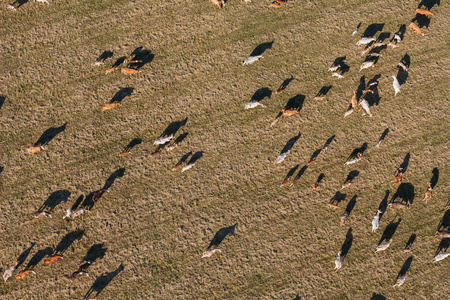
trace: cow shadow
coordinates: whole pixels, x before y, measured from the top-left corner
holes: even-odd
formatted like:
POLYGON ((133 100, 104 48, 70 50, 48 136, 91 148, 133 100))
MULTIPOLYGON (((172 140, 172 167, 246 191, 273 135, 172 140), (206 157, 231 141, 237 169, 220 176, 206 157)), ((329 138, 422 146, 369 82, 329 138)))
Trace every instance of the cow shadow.
POLYGON ((388 199, 390 192, 391 191, 387 190, 385 191, 385 195, 383 199, 380 203, 377 209, 381 211, 380 216, 380 220, 384 213, 385 213, 388 206, 388 199))
POLYGON ((17 268, 24 263, 31 251, 36 244, 37 243, 32 242, 30 247, 23 251, 19 256, 17 260, 17 263, 16 268, 17 268))
POLYGON ((366 150, 368 145, 366 141, 361 147, 355 148, 347 159, 347 161, 356 158, 358 153, 360 153, 362 156, 366 150))
POLYGON ((349 173, 346 178, 344 182, 345 183, 350 182, 358 176, 359 176, 360 172, 356 170, 354 170, 350 172, 349 173))
POLYGON ((343 57, 337 57, 334 61, 332 65, 333 66, 340 66, 339 70, 341 73, 342 74, 346 73, 350 70, 350 66, 345 62, 346 58, 346 56, 341 56, 343 57))
POLYGON ((390 37, 391 33, 389 32, 381 32, 377 38, 377 42, 383 42, 390 37))
POLYGON ((125 172, 125 168, 119 168, 119 169, 112 173, 106 181, 103 187, 103 189, 109 189, 113 184, 117 178, 123 177, 123 176, 125 172))
POLYGON ((439 171, 437 167, 435 167, 432 171, 433 175, 431 179, 430 180, 431 187, 433 188, 437 185, 439 178, 439 171))
POLYGON ((16 0, 10 5, 16 6, 14 7, 18 8, 23 5, 29 2, 29 0, 16 0))
POLYGON ((0 166, 0 174, 3 172, 4 168, 5 167, 0 166))
POLYGON ((440 0, 423 0, 419 3, 418 8, 421 8, 423 5, 427 10, 431 10, 435 5, 440 5, 440 0))
POLYGON ((45 210, 51 213, 53 209, 62 202, 66 202, 70 196, 72 192, 65 190, 61 190, 59 191, 53 192, 41 206, 39 209, 41 211, 45 210))
POLYGON ((366 88, 365 77, 365 75, 361 76, 360 79, 359 84, 356 91, 356 96, 358 100, 363 94, 363 92, 366 88))
POLYGON ((284 180, 285 181, 292 177, 296 171, 299 167, 299 164, 298 164, 292 168, 287 174, 284 180))
POLYGON ((251 98, 251 101, 259 102, 265 99, 266 97, 271 98, 272 92, 268 87, 265 87, 261 88, 256 91, 255 92, 251 98))
POLYGON ((111 51, 106 50, 94 61, 99 62, 103 62, 107 59, 112 57, 113 56, 113 52, 111 51))
POLYGON ((80 195, 74 203, 71 208, 72 211, 77 209, 83 202, 84 198, 84 195, 80 195))
MULTIPOLYGON (((400 85, 402 85, 407 82, 408 76, 408 72, 403 69, 402 67, 398 66, 397 65, 398 71, 396 76, 400 85)), ((410 65, 410 57, 408 54, 404 54, 406 55, 401 59, 401 63, 403 63, 408 69, 410 65)))
POLYGON ((408 153, 405 157, 402 163, 399 168, 400 168, 404 169, 403 173, 405 173, 407 170, 409 164, 410 158, 410 153, 408 153))
POLYGON ((425 15, 417 13, 413 19, 410 21, 417 24, 419 28, 428 28, 430 24, 431 18, 425 15))
POLYGON ((366 29, 363 34, 363 37, 367 37, 371 38, 375 36, 380 30, 380 33, 383 29, 384 25, 384 23, 372 23, 374 24, 370 24, 366 29))
POLYGON ((335 135, 333 135, 329 138, 328 138, 324 146, 329 145, 330 145, 333 140, 335 140, 335 135))
POLYGON ((180 121, 171 122, 163 132, 161 133, 160 137, 167 137, 173 135, 175 135, 181 127, 185 126, 188 120, 187 116, 186 118, 180 121))
POLYGON ((355 205, 356 205, 357 195, 354 195, 350 201, 349 201, 345 210, 345 211, 348 215, 349 216, 352 211, 353 210, 355 205))
POLYGON ((389 128, 386 128, 381 135, 379 139, 379 142, 384 140, 388 134, 390 130, 389 128))
POLYGON ((337 191, 334 196, 330 199, 329 204, 338 206, 341 201, 345 200, 346 196, 346 194, 344 194, 339 191, 337 191))
MULTIPOLYGON (((406 26, 406 25, 404 24, 400 25, 400 26, 397 32, 394 33, 399 36, 401 39, 402 40, 404 39, 404 35, 406 32, 406 26)), ((394 39, 390 40, 393 41, 393 40, 394 39)))
POLYGON ((251 53, 250 56, 255 56, 262 55, 267 49, 271 49, 273 45, 274 41, 270 41, 272 42, 267 42, 259 44, 251 53))
POLYGON ((412 246, 412 245, 414 242, 416 238, 416 234, 411 234, 411 235, 408 240, 406 244, 405 249, 413 247, 412 246))
POLYGON ((341 248, 341 255, 343 261, 346 257, 352 245, 353 241, 353 239, 352 228, 349 228, 346 235, 345 240, 341 248))
POLYGON ((35 146, 44 146, 46 145, 54 138, 60 133, 64 131, 66 129, 67 121, 66 123, 59 127, 52 127, 44 131, 44 132, 38 140, 34 145, 35 146))
POLYGON ((320 153, 321 153, 322 149, 318 149, 316 150, 312 153, 312 154, 310 158, 309 163, 311 163, 316 160, 316 159, 320 153))
POLYGON ((125 147, 124 152, 126 152, 131 151, 134 147, 142 143, 142 139, 138 138, 136 138, 134 139, 128 143, 129 144, 125 147))
POLYGON ((300 179, 306 170, 308 166, 306 165, 304 165, 297 174, 293 181, 292 180, 292 185, 295 185, 300 179))
POLYGON ((394 222, 395 219, 390 222, 385 229, 378 243, 378 245, 382 243, 383 241, 387 241, 390 240, 395 233, 402 219, 400 217, 397 222, 394 222))
POLYGON ((381 97, 378 90, 378 80, 381 76, 382 75, 378 74, 368 81, 368 86, 372 92, 370 92, 366 93, 364 98, 369 104, 369 106, 378 105, 380 100, 381 100, 381 97))
POLYGON ((233 225, 228 227, 222 228, 216 233, 209 245, 207 249, 213 249, 218 248, 221 243, 226 237, 227 236, 231 234, 234 234, 237 223, 233 225))
POLYGON ((85 230, 77 230, 71 232, 64 236, 57 246, 56 245, 54 253, 57 254, 63 254, 76 240, 80 240, 83 236, 85 232, 85 230))
POLYGON ((323 173, 319 174, 319 175, 316 181, 317 184, 320 184, 325 177, 325 175, 326 174, 323 173))
POLYGON ((444 214, 444 215, 438 226, 437 231, 444 230, 450 230, 450 210, 447 210, 444 214))
POLYGON ((199 151, 195 153, 194 153, 190 159, 188 163, 188 165, 193 164, 202 157, 204 152, 203 151, 199 151))
POLYGON ((100 244, 95 244, 91 246, 87 253, 84 257, 82 261, 90 262, 87 264, 83 264, 80 268, 84 270, 85 270, 98 259, 102 259, 105 255, 108 248, 105 248, 105 247, 104 243, 98 243, 100 244))
POLYGON ((96 293, 95 296, 96 297, 104 290, 117 275, 121 273, 124 269, 123 265, 121 264, 116 270, 111 272, 102 274, 101 276, 97 277, 95 281, 86 294, 84 298, 91 298, 94 293, 96 293))
POLYGON ((129 96, 133 93, 134 89, 133 87, 125 87, 127 88, 122 88, 118 91, 116 93, 110 101, 109 103, 119 103, 125 98, 129 96))
POLYGON ((408 271, 410 267, 413 260, 413 258, 412 256, 408 258, 404 263, 396 278, 397 279, 405 275, 408 271))
POLYGON ((287 87, 290 83, 291 81, 295 79, 292 75, 291 77, 284 80, 278 89, 277 92, 280 92, 287 88, 287 87))
POLYGON ((175 139, 174 144, 181 143, 189 134, 189 132, 184 132, 175 139))
POLYGON ((53 249, 54 248, 50 247, 45 248, 45 249, 37 251, 30 260, 25 269, 32 269, 45 257, 49 255, 53 254, 53 249))
POLYGON ((410 183, 401 183, 393 196, 391 200, 391 203, 396 202, 395 200, 400 199, 400 202, 406 204, 412 205, 415 197, 414 186, 410 183))
POLYGON ((133 64, 133 67, 140 68, 149 63, 154 59, 154 54, 152 54, 150 50, 145 49, 144 50, 142 46, 137 48, 130 54, 134 56, 133 60, 141 61, 133 64))
POLYGON ((445 239, 441 239, 441 241, 438 246, 435 252, 435 256, 442 252, 448 252, 448 250, 450 246, 450 238, 443 238, 445 239))
POLYGON ((0 98, 0 110, 3 105, 6 99, 6 96, 1 95, 0 98))
POLYGON ((332 86, 332 85, 328 86, 322 86, 318 93, 317 93, 315 97, 322 97, 326 96, 329 91, 331 90, 332 86))
POLYGON ((371 298, 369 299, 372 300, 386 300, 387 298, 381 294, 373 293, 371 298))
POLYGON ((177 165, 184 164, 191 155, 193 152, 191 151, 183 155, 181 159, 178 161, 177 165))
POLYGON ((289 140, 283 148, 280 153, 281 154, 285 153, 291 150, 294 145, 300 137, 301 135, 301 133, 300 133, 296 136, 295 136, 289 140))

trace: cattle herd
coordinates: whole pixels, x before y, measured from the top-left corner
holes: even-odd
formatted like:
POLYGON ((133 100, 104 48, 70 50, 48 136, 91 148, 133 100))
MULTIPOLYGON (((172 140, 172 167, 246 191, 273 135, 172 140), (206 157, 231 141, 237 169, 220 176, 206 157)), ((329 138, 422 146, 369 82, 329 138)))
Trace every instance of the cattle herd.
MULTIPOLYGON (((387 48, 401 49, 407 27, 403 24, 388 43, 380 37, 365 35, 361 36, 356 42, 355 51, 361 51, 361 56, 366 56, 360 66, 360 73, 369 68, 375 68, 387 48)), ((359 109, 363 116, 373 117, 371 107, 377 99, 379 82, 376 77, 365 86, 361 86, 351 92, 352 96, 347 111, 343 112, 343 117, 346 118, 359 109)), ((140 72, 144 61, 134 53, 104 71, 106 75, 118 69, 124 74, 131 76, 140 72)), ((411 203, 407 196, 379 208, 372 220, 372 233, 378 229, 383 215, 387 209, 411 209, 411 203)), ((392 77, 393 97, 397 96, 405 80, 401 78, 410 73, 409 58, 403 58, 396 67, 399 75, 386 74, 392 77)), ((432 12, 419 6, 415 12, 415 17, 408 26, 411 30, 423 37, 421 22, 434 16, 432 12)), ((68 208, 63 218, 74 219, 87 211, 110 189, 106 187, 93 193, 91 207, 68 208)), ((152 155, 160 154, 164 146, 168 146, 167 152, 180 146, 181 141, 176 140, 173 133, 155 139, 154 144, 158 147, 152 155)), ((33 268, 15 271, 21 262, 17 261, 5 271, 3 277, 5 281, 15 274, 14 278, 19 280, 36 273, 33 268)), ((348 67, 343 59, 337 59, 328 69, 332 76, 341 79, 345 77, 348 67)), ((280 112, 270 126, 275 126, 279 119, 299 114, 300 108, 294 104, 288 104, 280 112)), ((81 261, 78 265, 78 269, 66 277, 73 281, 85 275, 89 276, 86 270, 92 261, 81 261)), ((396 172, 392 179, 391 185, 401 186, 406 169, 406 165, 392 167, 396 172)), ((364 159, 365 146, 355 151, 343 165, 357 164, 364 159)), ((62 253, 50 252, 43 262, 45 266, 54 263, 64 263, 62 253)), ((242 63, 242 68, 255 63, 264 63, 264 56, 260 53, 246 58, 242 63)), ((207 258, 213 255, 223 255, 217 244, 212 243, 203 253, 202 258, 207 258)), ((432 197, 436 182, 423 182, 428 186, 423 198, 423 202, 435 201, 432 197)), ((373 248, 375 253, 386 250, 396 240, 391 237, 384 242, 381 242, 373 248)), ((195 165, 195 159, 186 164, 184 159, 172 168, 173 172, 181 167, 182 172, 187 171, 195 165)), ((52 214, 44 208, 30 214, 33 218, 42 219, 52 218, 52 214)), ((317 157, 328 149, 333 141, 332 137, 308 162, 306 167, 316 162, 317 157)), ((338 270, 344 266, 345 249, 340 249, 335 260, 335 269, 338 270)), ((267 107, 258 100, 253 100, 245 104, 244 109, 263 109, 267 107)), ((45 151, 45 144, 37 143, 26 149, 31 156, 41 151, 45 151)), ((120 98, 116 101, 112 101, 101 107, 102 111, 120 109, 120 98)), ((292 173, 281 182, 282 187, 287 185, 294 186, 300 177, 294 178, 292 173)), ((274 160, 272 164, 281 164, 290 153, 290 149, 286 149, 274 160)), ((344 225, 348 220, 352 208, 349 203, 340 220, 340 224, 344 225)), ((394 287, 401 287, 406 279, 405 271, 395 279, 394 287)), ((268 6, 280 9, 291 1, 276 0, 268 6)), ((333 197, 327 205, 332 209, 340 209, 339 199, 333 197)), ((438 230, 435 235, 442 239, 450 239, 450 231, 438 230)), ((450 255, 448 252, 440 252, 433 258, 434 262, 441 261, 450 255)), ((99 58, 93 62, 91 66, 101 68, 105 63, 105 59, 99 58)), ((342 185, 341 190, 348 188, 354 183, 353 178, 349 178, 342 185)), ((225 0, 209 0, 220 8, 225 8, 225 0)), ((318 93, 314 99, 318 101, 325 100, 327 91, 318 93)), ((288 87, 289 79, 279 87, 276 93, 281 93, 288 87)), ((388 132, 384 132, 375 147, 383 147, 382 143, 388 132)), ((129 155, 132 147, 128 148, 118 154, 121 156, 129 155)), ((312 185, 312 189, 318 189, 323 176, 312 185)), ((6 5, 10 11, 17 11, 15 3, 6 5)), ((361 25, 360 23, 351 36, 357 35, 361 25)), ((405 246, 404 252, 410 252, 412 245, 405 246)), ((41 0, 40 2, 49 3, 41 0)))

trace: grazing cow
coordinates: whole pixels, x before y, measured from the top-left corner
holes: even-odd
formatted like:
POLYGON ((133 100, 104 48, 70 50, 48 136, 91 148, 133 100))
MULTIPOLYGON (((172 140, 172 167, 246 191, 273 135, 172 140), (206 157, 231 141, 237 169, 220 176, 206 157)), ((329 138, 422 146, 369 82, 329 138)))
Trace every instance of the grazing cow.
POLYGON ((170 151, 175 149, 176 148, 180 146, 181 142, 176 142, 178 143, 175 143, 170 146, 166 149, 166 151, 170 151))
POLYGON ((97 191, 93 194, 92 201, 95 203, 100 199, 105 192, 109 192, 109 190, 105 188, 102 189, 97 191))
POLYGON ((428 187, 428 188, 425 193, 425 197, 421 200, 424 201, 425 199, 426 203, 428 203, 429 199, 430 201, 432 197, 432 190, 433 190, 431 186, 431 183, 427 183, 428 187))
POLYGON ((434 13, 431 12, 427 10, 419 8, 417 8, 415 12, 417 14, 425 15, 426 16, 430 16, 428 15, 434 16, 434 13))
POLYGON ((27 148, 27 152, 32 154, 38 152, 42 150, 45 150, 45 148, 41 145, 37 146, 34 146, 27 148))
POLYGON ((242 65, 248 65, 253 63, 257 61, 262 58, 264 58, 262 54, 254 56, 250 56, 243 61, 242 65))
POLYGON ((357 153, 357 158, 350 160, 344 163, 344 165, 349 165, 357 162, 361 160, 362 158, 362 153, 360 152, 357 153))
POLYGON ((419 25, 418 27, 415 23, 411 22, 409 26, 412 30, 421 35, 424 36, 424 34, 419 27, 419 25))
POLYGON ((342 187, 341 186, 341 190, 347 187, 348 187, 353 184, 353 181, 348 182, 344 183, 342 187))
POLYGON ((340 79, 344 78, 344 76, 336 72, 334 72, 333 71, 332 76, 339 78, 337 79, 340 79))
POLYGON ((344 212, 343 216, 341 217, 340 222, 341 225, 345 225, 346 221, 347 222, 349 214, 348 212, 344 212))
POLYGON ((41 211, 37 211, 35 212, 31 215, 35 218, 49 217, 52 218, 51 214, 49 212, 41 211))
POLYGON ((360 71, 367 68, 372 67, 374 67, 374 61, 365 61, 361 64, 360 69, 360 71))
POLYGON ((285 152, 280 154, 276 159, 274 162, 274 164, 278 164, 282 162, 283 162, 286 157, 290 152, 290 150, 289 150, 285 152))
POLYGON ((188 170, 194 166, 195 164, 196 163, 191 163, 187 165, 182 168, 181 172, 187 171, 188 170))
POLYGON ((336 259, 335 260, 335 267, 334 269, 338 270, 342 267, 343 261, 342 257, 341 256, 342 251, 340 249, 338 252, 338 255, 336 259))
POLYGON ((63 256, 58 254, 54 254, 52 255, 51 255, 44 259, 44 265, 48 265, 53 263, 59 260, 59 259, 63 259, 63 256))
POLYGON ((172 133, 170 136, 166 137, 161 137, 155 140, 154 145, 163 145, 170 141, 174 138, 174 136, 172 133))
POLYGON ((397 281, 393 286, 394 287, 403 285, 403 284, 405 281, 406 276, 404 275, 400 277, 399 277, 397 281))
POLYGON ((357 46, 362 45, 366 45, 371 43, 372 42, 376 41, 376 38, 364 37, 360 39, 356 44, 357 46))
POLYGON ((222 0, 211 0, 209 1, 215 5, 217 5, 219 9, 223 8, 225 6, 225 2, 222 0))
POLYGON ((122 105, 120 102, 115 102, 111 103, 108 103, 103 106, 101 110, 102 112, 106 110, 109 110, 117 106, 122 105))
POLYGON ((207 250, 203 252, 202 257, 203 258, 207 257, 211 257, 215 252, 223 252, 218 248, 214 248, 216 249, 207 249, 207 250))
POLYGON ((292 176, 290 176, 284 180, 281 184, 281 186, 284 186, 288 184, 286 183, 290 183, 289 182, 292 178, 292 176))
POLYGON ((405 204, 400 202, 391 202, 393 203, 389 203, 388 206, 393 208, 396 209, 404 209, 408 208, 409 210, 410 206, 409 204, 405 204))
POLYGON ((85 212, 85 210, 84 208, 80 208, 73 210, 70 208, 66 210, 66 213, 64 217, 63 215, 63 219, 68 218, 74 218, 78 216, 79 216, 85 212))
POLYGON ((72 281, 73 281, 80 278, 83 275, 85 275, 89 277, 89 274, 86 272, 79 270, 75 271, 71 276, 67 276, 67 278, 71 280, 72 281))
POLYGON ((372 116, 372 115, 370 111, 370 106, 367 100, 363 99, 359 104, 360 105, 360 109, 362 112, 362 116, 366 115, 367 113, 371 118, 372 116))
POLYGON ((400 67, 406 72, 408 72, 408 68, 406 67, 404 63, 400 62, 398 63, 398 67, 400 67))
POLYGON ((245 109, 249 109, 254 108, 258 106, 260 106, 264 108, 267 107, 261 103, 257 101, 251 101, 249 102, 245 105, 245 109))
POLYGON ((392 241, 392 239, 391 239, 387 242, 385 242, 378 245, 376 249, 375 253, 377 252, 386 250, 390 245, 390 244, 392 241))
POLYGON ((380 214, 383 212, 380 210, 378 210, 376 214, 372 220, 372 232, 373 232, 377 229, 379 228, 380 222, 380 214))
POLYGON ((119 156, 123 156, 128 154, 132 154, 131 153, 130 151, 124 151, 120 153, 119 152, 119 156))
POLYGON ((442 252, 440 253, 434 257, 434 258, 433 262, 437 262, 442 260, 449 256, 450 256, 450 253, 446 252, 442 252))
POLYGON ((316 161, 317 157, 313 157, 310 161, 308 161, 307 165, 309 166, 310 165, 316 161))
POLYGON ((435 235, 439 236, 441 239, 450 238, 450 231, 437 231, 435 235))
POLYGON ((18 11, 17 10, 13 5, 7 4, 7 9, 14 11, 18 11))
POLYGON ((117 68, 118 67, 113 67, 111 68, 106 70, 106 74, 107 74, 116 70, 117 68))
POLYGON ((22 271, 18 273, 15 277, 15 278, 19 280, 19 279, 23 279, 24 278, 31 273, 36 274, 36 272, 30 269, 28 269, 23 271, 22 271))
POLYGON ((128 75, 130 75, 135 74, 140 72, 140 69, 136 67, 122 67, 121 70, 122 73, 128 75))
POLYGON ((405 170, 403 168, 399 168, 397 171, 397 173, 394 179, 393 184, 395 185, 399 185, 402 181, 402 177, 404 173, 405 170))
POLYGON ((16 270, 17 266, 19 263, 20 262, 16 262, 16 263, 6 270, 4 274, 3 273, 3 278, 5 282, 6 282, 8 278, 12 276, 13 272, 16 270))
POLYGON ((174 171, 178 169, 183 166, 184 163, 182 162, 176 165, 172 168, 172 171, 174 171))

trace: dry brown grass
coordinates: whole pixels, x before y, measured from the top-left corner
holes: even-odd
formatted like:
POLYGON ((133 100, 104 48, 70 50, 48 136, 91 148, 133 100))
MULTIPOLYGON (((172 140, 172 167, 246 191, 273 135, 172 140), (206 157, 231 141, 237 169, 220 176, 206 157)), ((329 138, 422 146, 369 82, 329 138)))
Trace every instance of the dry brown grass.
POLYGON ((448 97, 449 67, 448 46, 450 5, 444 1, 432 8, 434 15, 423 37, 408 29, 398 49, 386 49, 375 67, 359 72, 361 48, 354 45, 369 23, 385 23, 383 31, 392 33, 412 19, 418 3, 405 1, 293 1, 278 10, 268 8, 270 1, 229 1, 221 11, 208 1, 118 1, 56 0, 50 5, 28 2, 16 11, 0 10, 0 95, 6 98, 0 110, 1 175, 0 268, 3 273, 32 242, 36 243, 19 272, 39 250, 56 246, 67 233, 82 229, 86 233, 66 250, 64 259, 44 268, 42 261, 35 267, 36 275, 0 283, 1 299, 81 299, 99 276, 116 270, 121 264, 125 267, 101 292, 98 299, 293 299, 297 296, 309 299, 367 299, 379 293, 389 299, 444 299, 450 292, 448 285, 438 285, 448 277, 448 260, 431 264, 440 240, 433 236, 449 199, 449 154, 448 97), (410 211, 387 211, 378 230, 371 234, 371 220, 388 189, 390 201, 397 188, 390 183, 407 153, 411 157, 403 181, 414 185, 415 199, 410 211), (363 74, 367 81, 379 73, 380 104, 372 108, 372 119, 355 112, 344 120, 344 113, 363 74), (81 196, 102 188, 109 176, 121 167, 126 169, 91 211, 73 220, 61 220, 66 210, 81 196), (152 52, 155 58, 136 75, 126 76, 117 71, 104 75, 117 58, 128 55, 139 46, 152 52), (187 119, 187 124, 176 133, 189 132, 181 147, 152 157, 153 143, 171 122, 187 119), (71 274, 92 245, 105 242, 106 254, 88 269, 91 276, 72 283, 63 276, 71 274), (337 140, 306 171, 294 187, 279 187, 288 172, 298 164, 297 173, 332 134, 337 140), (69 190, 69 200, 54 207, 52 219, 31 219, 31 215, 54 191, 69 190), (289 76, 295 77, 284 92, 262 101, 268 108, 243 109, 255 91, 265 86, 274 91, 289 76), (405 53, 412 57, 408 79, 395 99, 390 76, 405 53), (67 129, 50 141, 45 150, 30 156, 26 151, 46 129, 67 123, 67 129), (222 251, 205 260, 200 258, 217 231, 237 223, 236 231, 220 244, 222 251), (269 125, 290 98, 300 94, 306 97, 299 115, 281 119, 272 129, 269 125), (343 190, 347 197, 336 211, 326 206, 352 169, 360 172, 353 185, 343 190), (387 224, 402 218, 388 250, 373 254, 387 224), (183 173, 170 169, 188 152, 205 152, 193 168, 183 173), (335 257, 351 227, 353 243, 339 272, 333 271, 335 257), (243 67, 241 63, 259 43, 275 41, 259 62, 243 67), (334 77, 326 70, 338 56, 345 56, 350 69, 343 80, 334 77), (101 108, 123 87, 134 87, 133 93, 112 110, 101 113, 101 108), (439 180, 429 204, 421 202, 434 168, 439 168, 439 180), (366 141, 369 145, 361 162, 344 167, 347 156, 366 141), (301 132, 301 136, 283 163, 272 165, 287 141, 301 132), (413 259, 403 287, 391 288, 403 264, 411 255, 413 259), (346 204, 356 194, 356 204, 345 226, 338 225, 346 204), (106 49, 115 53, 102 67, 91 67, 91 63, 106 49), (144 140, 126 156, 117 156, 135 137, 144 140), (312 99, 324 85, 334 85, 323 102, 312 99), (412 253, 402 253, 410 234, 417 234, 412 253), (317 192, 310 188, 321 172, 326 175, 317 192), (386 127, 391 130, 380 148, 374 147, 386 127), (357 36, 349 36, 359 22, 363 23, 357 36))

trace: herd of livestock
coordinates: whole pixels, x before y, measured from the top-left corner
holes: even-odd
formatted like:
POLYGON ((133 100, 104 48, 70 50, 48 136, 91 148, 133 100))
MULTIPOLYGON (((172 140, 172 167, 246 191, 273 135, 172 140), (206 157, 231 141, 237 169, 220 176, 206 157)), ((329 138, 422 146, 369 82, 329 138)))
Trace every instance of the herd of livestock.
MULTIPOLYGON (((401 47, 405 32, 406 26, 403 25, 390 41, 386 42, 378 37, 372 36, 362 36, 355 45, 364 47, 361 53, 365 58, 360 67, 361 72, 365 69, 375 67, 386 48, 390 47, 394 49, 401 47)), ((375 79, 371 81, 364 87, 359 87, 354 91, 348 109, 344 114, 345 118, 358 109, 365 115, 372 117, 371 107, 378 94, 377 87, 379 82, 375 79)), ((105 71, 107 74, 118 69, 126 75, 132 75, 141 72, 142 60, 138 59, 132 54, 105 71)), ((380 225, 380 219, 388 207, 395 209, 409 209, 411 204, 406 197, 400 201, 393 201, 386 206, 378 209, 372 220, 372 232, 377 230, 380 225)), ((393 82, 394 96, 401 92, 401 86, 404 82, 401 77, 409 72, 409 60, 404 58, 398 64, 399 76, 392 75, 393 82)), ((415 12, 416 16, 411 22, 409 26, 413 31, 423 36, 423 32, 420 25, 422 18, 427 19, 434 15, 431 11, 424 9, 419 7, 415 12)), ((344 77, 348 67, 342 59, 334 62, 328 70, 331 75, 340 79, 344 77)), ((288 103, 282 110, 270 126, 274 126, 280 118, 299 114, 300 108, 288 103)), ((86 260, 79 262, 77 271, 66 277, 74 281, 84 275, 89 276, 86 270, 91 262, 86 260)), ((158 148, 152 155, 158 154, 164 145, 168 145, 174 140, 174 134, 157 138, 154 143, 158 148)), ((346 161, 345 165, 355 164, 362 160, 365 149, 357 149, 350 158, 346 161)), ((391 184, 399 186, 402 184, 405 171, 404 166, 399 166, 391 184)), ((63 218, 74 218, 83 214, 88 208, 79 208, 75 209, 69 208, 63 218)), ((43 261, 43 265, 49 265, 63 259, 63 255, 59 253, 51 253, 43 261)), ((242 62, 243 66, 255 63, 264 58, 263 54, 259 54, 248 57, 242 62)), ((432 200, 433 190, 435 183, 429 182, 423 200, 427 203, 432 200)), ((314 163, 320 153, 324 153, 328 148, 333 140, 332 138, 325 143, 321 150, 308 161, 308 166, 314 163)), ((35 274, 34 269, 25 269, 15 274, 14 279, 22 279, 31 274, 35 274)), ((38 210, 31 215, 35 218, 52 218, 51 212, 43 210, 38 210)), ((394 240, 390 238, 386 241, 378 244, 374 252, 385 251, 394 240)), ((5 281, 15 273, 19 260, 4 272, 3 277, 5 281)), ((109 192, 108 188, 104 188, 92 194, 92 203, 97 203, 105 192, 109 192)), ((253 100, 244 105, 246 110, 258 107, 266 107, 258 100, 253 100)), ((182 172, 186 171, 193 167, 195 162, 186 165, 183 160, 171 169, 175 170, 182 167, 182 172)), ((31 155, 45 149, 43 144, 36 144, 26 149, 31 155)), ((119 99, 106 104, 102 107, 102 111, 114 109, 121 104, 119 99)), ((335 270, 340 269, 343 265, 342 248, 335 259, 335 270)), ((209 257, 215 253, 222 252, 218 247, 210 247, 204 252, 202 257, 209 257)), ((281 186, 290 185, 295 185, 298 179, 289 176, 282 181, 281 186)), ((291 150, 286 150, 275 159, 274 164, 282 163, 291 150)), ((442 239, 450 239, 450 231, 440 230, 435 234, 442 239)), ((406 274, 399 274, 393 287, 400 286, 405 282, 406 274)), ((450 256, 449 252, 440 252, 434 258, 435 263, 450 256)), ((270 7, 280 8, 288 2, 281 0, 276 0, 270 4, 270 7)), ((346 208, 339 222, 343 225, 347 222, 350 212, 346 208)), ((339 209, 339 199, 332 199, 328 205, 334 209, 339 209)), ((225 0, 209 0, 220 8, 225 6, 225 0)), ((93 62, 91 66, 103 66, 105 59, 100 58, 93 62)), ((181 145, 176 139, 166 150, 170 151, 181 145)), ((346 188, 353 184, 352 177, 342 184, 341 190, 346 188)), ((317 95, 315 99, 319 101, 325 99, 326 91, 317 95)), ((284 82, 275 93, 281 93, 288 87, 284 82)), ((321 177, 312 185, 312 189, 316 189, 320 186, 321 177)), ((387 133, 382 136, 375 147, 380 147, 387 133)), ((7 8, 16 12, 16 7, 9 3, 7 8)), ((118 155, 128 155, 130 149, 126 149, 118 155)), ((405 247, 404 252, 411 252, 411 244, 405 247)), ((351 36, 356 35, 361 24, 360 23, 351 36)))

